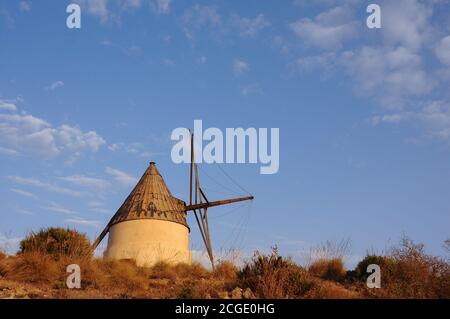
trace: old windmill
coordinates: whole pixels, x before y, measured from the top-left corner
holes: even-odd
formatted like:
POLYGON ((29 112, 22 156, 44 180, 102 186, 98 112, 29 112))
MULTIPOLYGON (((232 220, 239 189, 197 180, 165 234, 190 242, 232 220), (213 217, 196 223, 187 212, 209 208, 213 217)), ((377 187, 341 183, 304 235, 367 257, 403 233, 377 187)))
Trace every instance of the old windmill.
POLYGON ((105 236, 109 233, 107 248, 104 254, 105 258, 134 260, 138 266, 150 266, 159 261, 165 261, 171 263, 191 263, 191 254, 189 246, 189 235, 190 229, 186 221, 187 212, 193 212, 212 267, 214 267, 214 258, 208 218, 208 208, 253 199, 254 197, 250 196, 214 201, 209 201, 202 188, 199 180, 198 167, 195 161, 194 146, 194 136, 191 132, 191 149, 189 205, 179 199, 173 197, 156 167, 155 163, 151 162, 149 166, 133 190, 92 245, 94 251, 105 236))

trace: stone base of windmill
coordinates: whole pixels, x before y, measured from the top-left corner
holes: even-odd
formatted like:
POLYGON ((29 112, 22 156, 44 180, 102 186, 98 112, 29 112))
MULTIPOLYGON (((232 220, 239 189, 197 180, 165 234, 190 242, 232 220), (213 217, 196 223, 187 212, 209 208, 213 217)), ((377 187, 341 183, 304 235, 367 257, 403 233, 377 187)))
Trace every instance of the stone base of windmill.
POLYGON ((172 265, 182 263, 191 264, 191 253, 189 247, 189 229, 184 225, 177 223, 168 221, 152 219, 142 219, 138 220, 130 220, 116 224, 111 227, 109 234, 108 245, 104 255, 105 259, 128 260, 134 260, 139 267, 150 267, 159 262, 164 262, 172 265))

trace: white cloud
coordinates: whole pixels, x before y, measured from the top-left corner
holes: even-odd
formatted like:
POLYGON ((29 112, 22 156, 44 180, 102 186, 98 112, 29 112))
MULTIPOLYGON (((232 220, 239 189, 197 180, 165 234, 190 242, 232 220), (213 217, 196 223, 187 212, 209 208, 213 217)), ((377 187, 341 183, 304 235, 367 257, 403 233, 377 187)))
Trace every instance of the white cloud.
POLYGON ((218 12, 216 7, 212 6, 202 6, 197 4, 191 8, 187 9, 182 16, 180 21, 185 35, 188 39, 193 40, 195 39, 195 33, 202 30, 209 30, 214 33, 222 28, 223 24, 222 22, 222 18, 218 12))
POLYGON ((394 1, 385 1, 382 5, 382 22, 383 28, 382 34, 387 44, 391 46, 403 46, 411 50, 415 51, 421 48, 430 38, 432 34, 432 28, 429 20, 432 15, 432 2, 428 3, 415 0, 398 0, 394 1))
POLYGON ((84 132, 79 128, 67 125, 62 125, 56 128, 52 127, 49 123, 44 120, 28 114, 0 114, 0 142, 17 151, 22 151, 39 154, 45 157, 53 157, 65 152, 70 155, 78 154, 83 151, 89 151, 94 152, 98 151, 99 147, 105 143, 104 139, 94 131, 84 132))
POLYGON ((157 13, 162 14, 166 14, 170 13, 171 7, 171 0, 155 0, 155 6, 157 13))
POLYGON ((4 100, 0 100, 0 110, 15 111, 17 108, 15 104, 16 103, 9 102, 4 100))
POLYGON ((267 27, 271 25, 269 21, 265 18, 264 14, 259 13, 255 18, 240 17, 236 15, 232 16, 231 23, 238 31, 241 37, 254 37, 262 30, 267 27))
POLYGON ((236 14, 222 15, 219 12, 217 6, 201 5, 197 4, 185 10, 185 11, 180 19, 180 23, 184 33, 187 38, 192 41, 196 39, 196 34, 207 31, 216 39, 221 39, 222 36, 231 36, 238 35, 245 38, 251 38, 255 37, 264 29, 270 26, 271 24, 264 14, 260 13, 253 17, 243 17, 236 14))
POLYGON ((1 234, 0 235, 0 249, 8 254, 14 254, 19 250, 20 246, 20 242, 23 238, 14 237, 1 234))
POLYGON ((74 197, 79 197, 83 195, 79 192, 52 184, 45 182, 43 182, 37 179, 33 178, 27 178, 19 176, 8 176, 8 180, 9 179, 17 184, 30 186, 45 190, 51 192, 67 195, 74 197))
POLYGON ((108 149, 111 151, 115 152, 120 150, 123 149, 124 145, 124 143, 114 143, 110 145, 109 144, 108 149))
POLYGON ((64 82, 60 80, 58 81, 56 81, 52 83, 44 89, 46 89, 48 91, 52 91, 56 90, 56 89, 64 86, 64 82))
POLYGON ((433 101, 423 105, 419 110, 413 111, 401 111, 380 116, 376 116, 371 120, 375 125, 381 122, 391 124, 398 124, 407 120, 416 122, 424 126, 429 137, 442 139, 445 140, 450 140, 450 103, 443 101, 433 101))
POLYGON ((447 65, 450 66, 450 36, 445 36, 447 37, 442 38, 440 42, 438 44, 435 50, 436 55, 441 62, 442 63, 447 65))
MULTIPOLYGON (((448 104, 444 103, 445 98, 438 89, 443 85, 448 86, 446 81, 450 80, 450 36, 440 37, 432 18, 437 1, 400 0, 396 1, 382 1, 382 28, 373 33, 374 37, 368 37, 368 42, 357 43, 347 50, 343 44, 353 36, 349 26, 355 26, 351 13, 356 7, 356 1, 346 1, 346 5, 323 12, 312 19, 301 19, 290 26, 299 37, 321 50, 314 55, 299 57, 294 64, 300 71, 313 71, 318 70, 327 77, 336 73, 344 74, 349 78, 356 94, 371 97, 382 106, 380 114, 372 117, 372 124, 414 122, 424 128, 428 136, 448 139, 449 131, 448 122, 448 104), (440 62, 446 66, 433 70, 432 64, 428 63, 428 48, 433 50, 440 62), (423 101, 434 99, 442 101, 429 103, 427 107, 423 107, 423 101), (347 13, 342 8, 351 8, 347 13)), ((335 0, 327 0, 322 4, 333 5, 335 0)))
POLYGON ((142 152, 145 148, 145 147, 142 143, 136 142, 135 142, 127 144, 123 143, 115 143, 108 146, 108 149, 113 152, 124 151, 131 154, 136 154, 142 152))
POLYGON ((96 220, 92 220, 84 219, 76 217, 77 218, 66 219, 65 222, 67 223, 81 225, 85 226, 89 226, 97 228, 100 228, 100 222, 96 220))
POLYGON ((60 179, 71 183, 78 186, 87 187, 96 189, 101 190, 108 188, 111 184, 107 181, 102 179, 90 177, 82 175, 74 175, 70 176, 62 177, 60 179))
POLYGON ((31 210, 24 209, 20 207, 15 207, 15 211, 16 211, 21 214, 27 215, 31 216, 29 215, 35 215, 34 212, 30 211, 31 210))
POLYGON ((56 139, 59 144, 59 150, 67 149, 75 151, 88 150, 93 152, 97 152, 100 147, 105 143, 104 139, 100 136, 94 131, 85 132, 81 131, 78 127, 74 127, 67 125, 62 125, 57 129, 56 134, 56 139))
POLYGON ((86 9, 88 13, 94 16, 99 17, 102 23, 106 23, 111 17, 111 15, 109 11, 107 6, 108 0, 78 0, 76 1, 82 8, 83 9, 81 10, 86 9))
POLYGON ((433 101, 425 106, 418 115, 419 120, 423 122, 427 126, 428 130, 432 136, 447 140, 450 140, 450 103, 447 101, 433 101))
POLYGON ((390 108, 400 108, 404 106, 405 100, 411 97, 420 96, 428 93, 433 89, 434 83, 433 79, 429 76, 423 68, 421 62, 421 57, 408 49, 403 47, 398 47, 393 49, 388 47, 373 47, 365 46, 354 52, 350 51, 344 52, 340 57, 340 64, 353 79, 356 85, 357 92, 363 94, 372 94, 380 98, 384 105, 390 108))
POLYGON ((250 68, 248 63, 243 60, 239 59, 235 59, 233 62, 232 69, 235 76, 239 76, 244 74, 248 72, 250 68))
POLYGON ((207 58, 204 56, 202 56, 198 58, 197 61, 199 64, 203 64, 207 63, 207 58))
POLYGON ((130 8, 135 9, 140 8, 143 2, 142 0, 125 0, 123 6, 126 8, 130 8))
POLYGON ((20 1, 19 4, 19 10, 22 12, 27 12, 31 11, 32 7, 32 3, 29 1, 20 1))
POLYGON ((323 72, 327 76, 337 68, 338 58, 335 52, 325 52, 317 55, 301 57, 296 60, 296 67, 301 71, 305 71, 309 72, 313 71, 317 69, 323 72))
POLYGON ((55 212, 64 214, 69 215, 75 214, 76 213, 72 210, 62 206, 56 203, 51 202, 48 206, 47 206, 41 208, 48 210, 55 212))
POLYGON ((113 213, 111 209, 108 209, 104 207, 104 203, 103 202, 95 201, 91 201, 87 203, 88 206, 90 211, 96 212, 104 214, 109 214, 113 213))
POLYGON ((109 167, 107 167, 105 171, 106 171, 106 173, 112 176, 115 181, 122 185, 126 186, 130 186, 136 184, 137 180, 136 178, 120 170, 109 167))
POLYGON ((258 83, 254 83, 242 87, 241 90, 242 95, 246 96, 253 95, 258 95, 263 93, 263 91, 261 87, 258 83))
POLYGON ((19 155, 19 151, 18 153, 17 151, 12 149, 6 148, 0 146, 0 155, 11 156, 15 156, 19 155))
POLYGON ((164 58, 162 61, 162 64, 169 67, 175 67, 176 65, 176 63, 172 60, 168 58, 164 58))
POLYGON ((355 23, 352 19, 349 7, 336 7, 316 16, 313 20, 309 18, 304 18, 290 24, 291 28, 296 35, 304 41, 311 45, 321 48, 328 49, 333 49, 340 48, 346 40, 350 40, 356 33, 355 23))
POLYGON ((30 192, 25 191, 20 189, 12 188, 9 190, 11 191, 22 196, 37 200, 39 198, 36 195, 30 192))

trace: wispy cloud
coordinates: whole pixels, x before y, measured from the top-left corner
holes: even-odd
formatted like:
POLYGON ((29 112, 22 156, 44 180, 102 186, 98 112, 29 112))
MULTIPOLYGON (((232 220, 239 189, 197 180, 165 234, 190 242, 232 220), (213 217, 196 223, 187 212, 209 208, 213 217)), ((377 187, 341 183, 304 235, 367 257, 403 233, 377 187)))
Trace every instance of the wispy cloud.
POLYGON ((250 70, 250 68, 249 64, 245 61, 241 59, 235 59, 233 62, 232 66, 233 74, 236 76, 240 76, 246 73, 250 70))
POLYGON ((8 101, 2 100, 0 98, 0 110, 16 111, 15 110, 17 109, 16 104, 8 101))
POLYGON ((222 24, 223 26, 222 18, 218 11, 217 7, 213 6, 204 6, 197 4, 192 7, 186 10, 180 19, 184 34, 190 40, 195 40, 196 36, 196 33, 202 30, 209 30, 213 33, 222 32, 222 24))
POLYGON ((58 81, 56 81, 50 84, 49 86, 45 87, 45 90, 49 91, 53 91, 59 88, 64 86, 64 82, 60 80, 58 81))
POLYGON ((15 210, 17 212, 24 215, 28 215, 29 216, 34 215, 34 212, 30 211, 31 210, 24 209, 20 207, 16 207, 15 210))
POLYGON ((66 219, 65 221, 66 223, 75 224, 93 227, 96 228, 100 228, 101 223, 99 222, 101 221, 85 219, 76 217, 74 218, 66 219))
POLYGON ((171 59, 167 58, 165 58, 162 60, 162 64, 169 67, 175 67, 176 65, 175 61, 171 59))
POLYGON ((22 12, 30 12, 32 8, 32 5, 31 1, 20 1, 19 4, 19 10, 22 12))
POLYGON ((99 190, 103 190, 111 186, 109 182, 105 180, 97 178, 81 175, 74 175, 70 176, 61 177, 59 178, 63 180, 71 183, 75 185, 80 186, 97 189, 99 190))
POLYGON ((75 214, 75 212, 74 211, 59 204, 52 202, 49 205, 41 207, 44 209, 59 213, 61 213, 69 215, 75 214))
POLYGON ((133 185, 137 182, 137 178, 134 177, 120 170, 109 167, 107 167, 105 171, 106 171, 106 173, 112 176, 115 181, 122 185, 127 186, 133 185))
POLYGON ((37 200, 39 198, 36 195, 30 192, 25 191, 20 189, 12 188, 9 190, 15 193, 23 196, 26 197, 37 200))
POLYGON ((155 0, 152 2, 154 5, 155 11, 160 14, 166 14, 170 13, 171 9, 171 0, 155 0))
POLYGON ((43 182, 37 179, 33 178, 27 178, 19 176, 8 176, 8 180, 9 179, 14 182, 21 185, 25 185, 35 187, 39 189, 45 190, 50 192, 62 194, 74 197, 81 197, 83 193, 66 188, 56 185, 45 182, 43 182))
POLYGON ((236 28, 240 36, 245 37, 255 37, 259 32, 265 28, 269 27, 271 24, 264 15, 265 14, 259 13, 255 18, 241 17, 237 15, 233 15, 231 19, 231 25, 236 28))
POLYGON ((19 155, 19 152, 15 150, 7 148, 1 147, 0 145, 0 155, 12 156, 16 156, 19 155))
POLYGON ((106 23, 112 19, 113 19, 114 15, 109 11, 108 6, 108 0, 76 0, 75 2, 79 4, 82 8, 83 9, 85 9, 88 14, 98 17, 100 19, 101 23, 106 23))
POLYGON ((19 245, 22 238, 16 237, 0 234, 0 249, 4 251, 9 254, 15 254, 19 249, 19 245))
POLYGON ((258 95, 262 94, 263 92, 262 88, 261 87, 258 83, 254 83, 252 84, 246 85, 241 88, 241 92, 243 96, 258 95))

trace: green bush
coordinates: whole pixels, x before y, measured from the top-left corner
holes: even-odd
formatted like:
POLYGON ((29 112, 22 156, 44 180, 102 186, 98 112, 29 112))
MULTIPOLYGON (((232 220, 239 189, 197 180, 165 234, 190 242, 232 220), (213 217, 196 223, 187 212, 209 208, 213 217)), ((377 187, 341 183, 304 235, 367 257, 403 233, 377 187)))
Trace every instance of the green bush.
POLYGON ((372 264, 376 264, 382 268, 387 262, 387 257, 375 255, 368 255, 356 265, 354 276, 355 274, 355 279, 363 281, 365 281, 370 274, 368 273, 367 272, 367 267, 372 264))
POLYGON ((20 243, 20 252, 22 253, 37 252, 49 254, 57 258, 63 256, 92 257, 93 252, 90 246, 90 242, 86 235, 80 233, 75 230, 59 228, 46 228, 48 229, 43 229, 36 233, 32 232, 24 239, 20 243))

